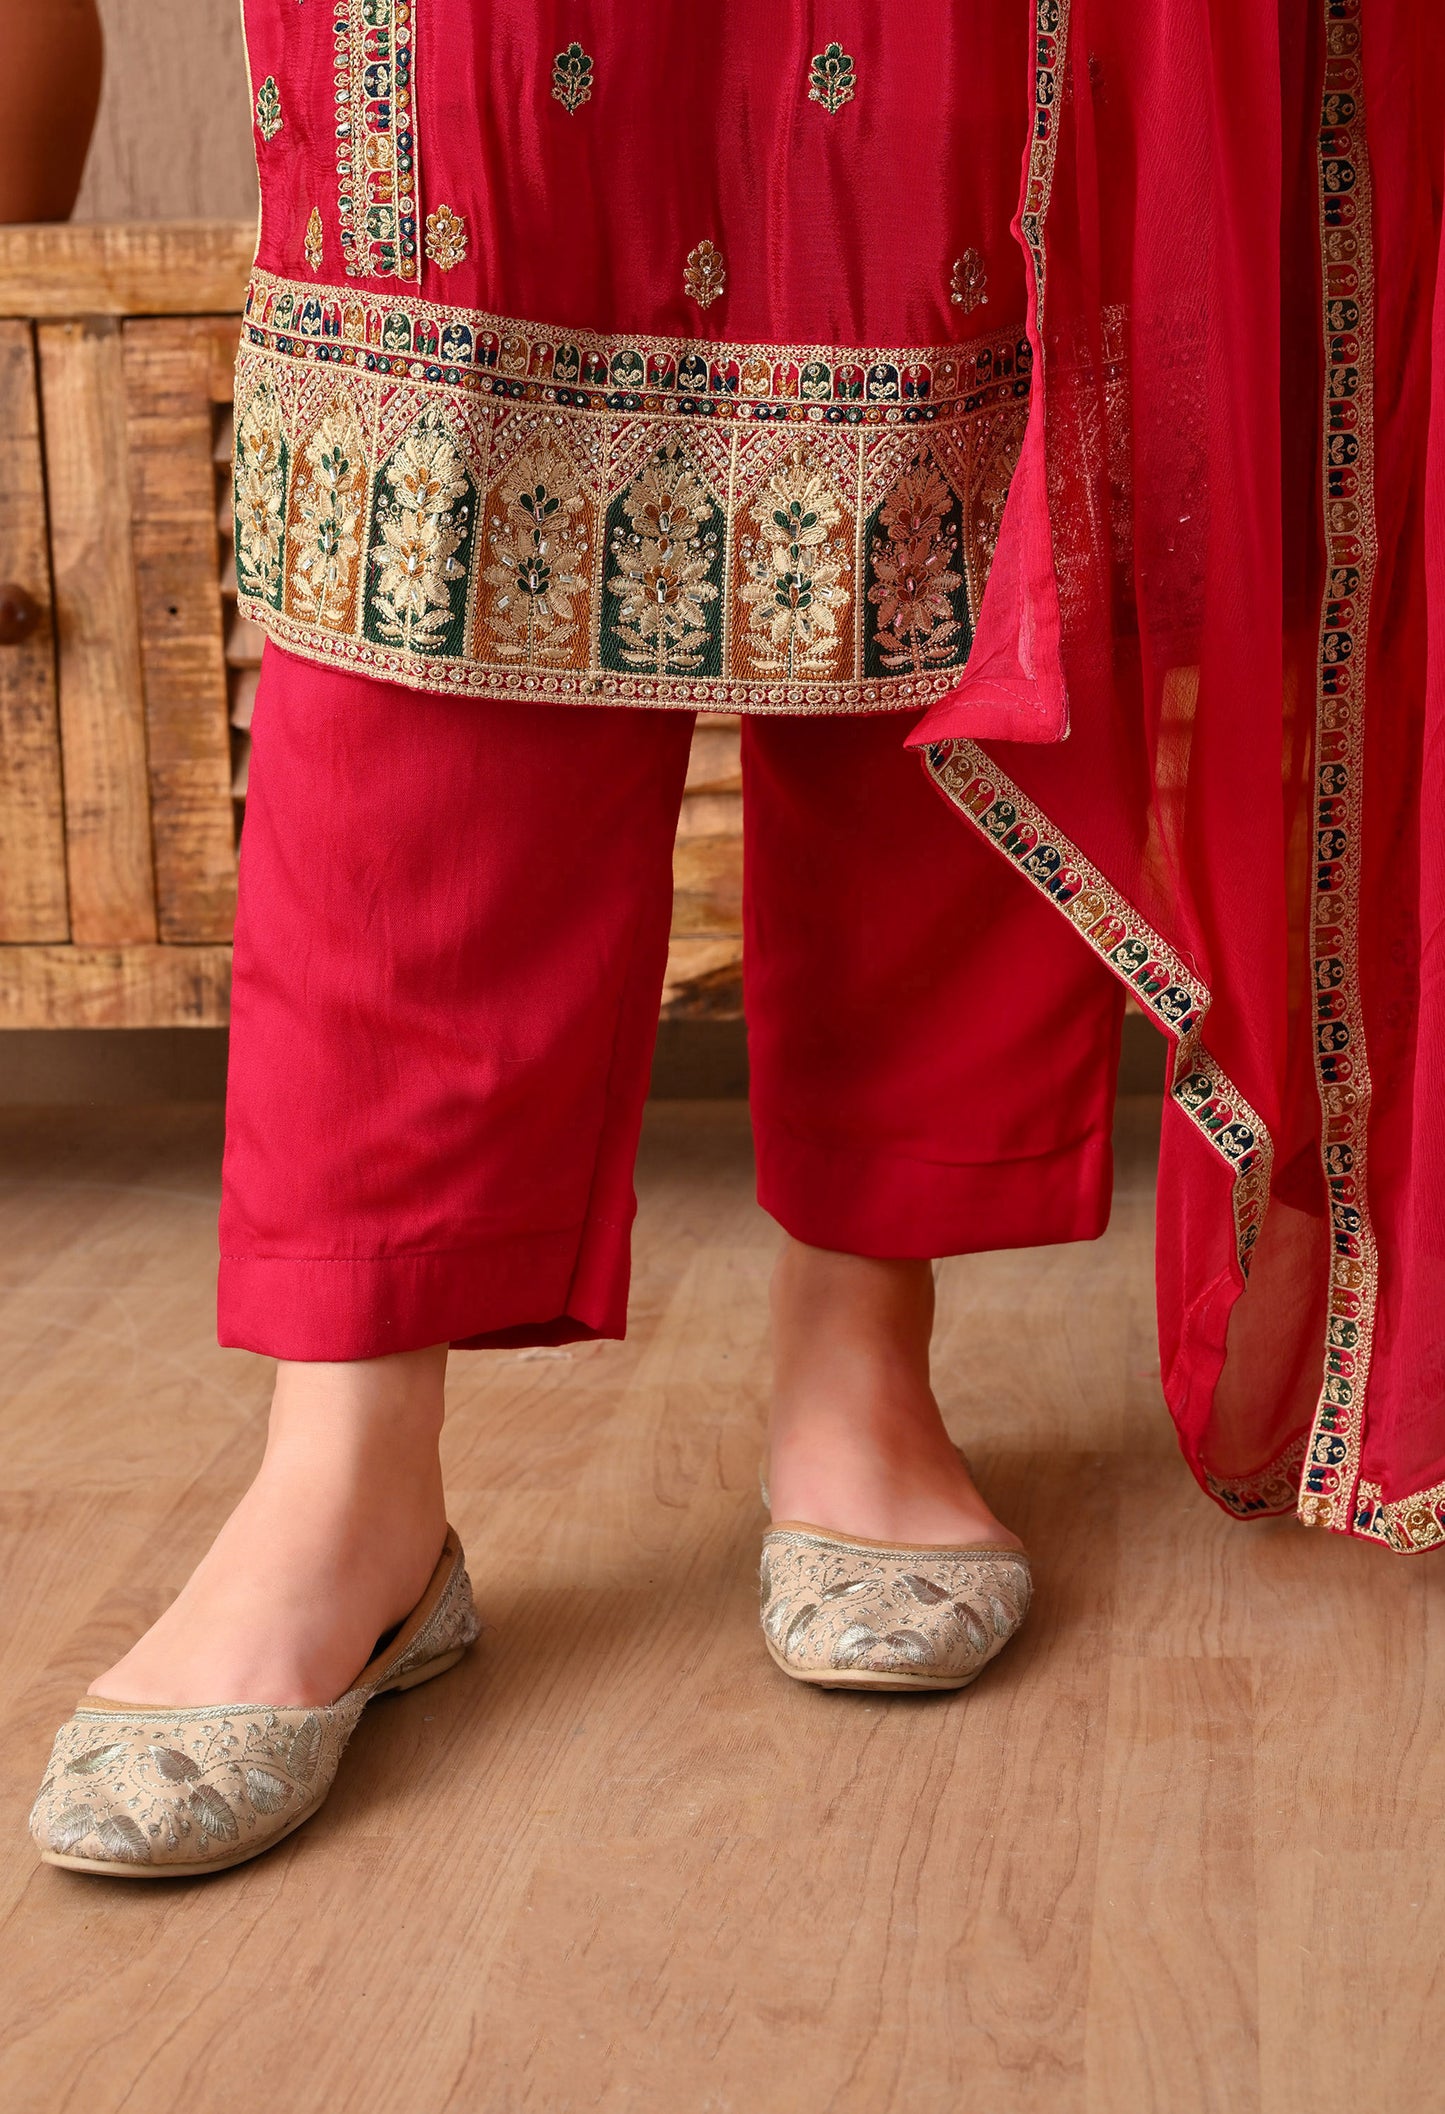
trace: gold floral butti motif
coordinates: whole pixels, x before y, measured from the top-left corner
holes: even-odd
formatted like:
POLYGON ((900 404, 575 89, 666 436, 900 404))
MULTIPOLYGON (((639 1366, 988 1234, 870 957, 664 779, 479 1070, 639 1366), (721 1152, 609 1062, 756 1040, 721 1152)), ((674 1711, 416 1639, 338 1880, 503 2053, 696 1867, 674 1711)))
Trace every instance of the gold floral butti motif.
POLYGON ((746 577, 739 596, 749 613, 754 665, 760 673, 792 680, 802 676, 832 676, 836 671, 841 642, 839 626, 851 599, 851 536, 840 532, 845 510, 830 488, 826 472, 812 466, 806 446, 799 443, 790 460, 771 477, 750 512, 757 532, 743 536, 742 550, 746 577))
POLYGON ((586 665, 586 628, 579 620, 588 599, 592 521, 575 469, 563 449, 544 434, 533 448, 524 451, 487 503, 481 606, 482 625, 489 647, 501 660, 526 666, 586 665))
POLYGON ((307 263, 312 272, 320 272, 324 259, 324 227, 319 210, 313 207, 309 218, 304 241, 304 251, 307 263))
POLYGON ((970 247, 953 264, 950 282, 950 300, 952 304, 961 307, 966 314, 988 301, 986 267, 982 255, 976 248, 970 247))
POLYGON ((856 96, 855 61, 834 41, 824 51, 813 58, 810 75, 809 99, 820 104, 829 114, 835 114, 856 96))
POLYGON ((237 375, 237 572, 243 608, 292 651, 444 693, 784 712, 891 709, 923 704, 952 687, 967 655, 1028 405, 1030 355, 1015 332, 950 347, 861 350, 579 334, 395 295, 331 288, 255 274, 237 375))
POLYGON ((591 98, 593 85, 593 61, 580 44, 575 41, 556 56, 552 79, 552 95, 571 116, 591 98))
POLYGON ((342 249, 348 275, 415 280, 419 275, 418 234, 418 162, 414 82, 415 0, 333 0, 338 189, 342 249))
POLYGON ((237 422, 234 460, 235 544, 239 592, 248 598, 275 608, 282 606, 284 518, 287 478, 287 450, 278 395, 274 383, 264 376, 237 422))
POLYGON ((474 494, 460 447, 439 407, 429 407, 383 466, 384 494, 375 510, 371 558, 376 577, 369 598, 370 619, 379 640, 411 654, 454 650, 462 615, 458 592, 467 579, 467 567, 461 555, 471 536, 474 494))
POLYGON ((706 309, 723 294, 726 288, 726 267, 721 253, 709 239, 705 239, 689 252, 683 274, 685 293, 701 308, 706 309))
POLYGON ((682 445, 661 450, 630 486, 619 503, 623 519, 612 524, 609 551, 613 568, 606 587, 617 603, 605 644, 615 662, 663 677, 673 673, 720 672, 722 644, 714 610, 720 599, 721 513, 682 445))
POLYGON ((468 235, 465 219, 444 203, 428 216, 425 223, 425 245, 428 259, 443 272, 451 271, 465 260, 468 247, 468 235))
POLYGON ((353 410, 343 399, 324 417, 300 457, 292 486, 286 545, 288 572, 287 601, 322 629, 345 632, 355 622, 364 498, 362 471, 364 448, 353 410))
POLYGON ((256 124, 264 141, 269 144, 283 129, 283 115, 280 94, 275 77, 268 76, 258 92, 256 103, 256 124))

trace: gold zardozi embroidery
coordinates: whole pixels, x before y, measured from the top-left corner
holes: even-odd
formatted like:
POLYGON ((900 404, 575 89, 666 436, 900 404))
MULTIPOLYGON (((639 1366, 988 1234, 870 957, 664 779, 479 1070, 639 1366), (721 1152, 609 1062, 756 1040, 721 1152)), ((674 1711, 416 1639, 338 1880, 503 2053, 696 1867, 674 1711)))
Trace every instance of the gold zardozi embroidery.
POLYGON ((726 267, 720 252, 709 239, 704 239, 688 255, 684 272, 684 289, 688 296, 701 308, 705 309, 721 296, 726 288, 726 267))
POLYGON ((304 252, 307 264, 313 272, 319 273, 324 260, 324 227, 319 210, 313 206, 308 222, 304 242, 304 252))
POLYGON ((256 272, 249 295, 237 390, 237 570, 242 606, 282 643, 317 658, 449 694, 793 712, 914 707, 947 691, 966 657, 1028 404, 1029 351, 1014 334, 938 348, 857 350, 570 333, 401 296, 322 287, 256 272))
POLYGON ((977 306, 986 304, 988 300, 985 260, 976 248, 970 247, 953 264, 950 283, 950 301, 969 314, 977 306))
POLYGON ((468 247, 468 233, 465 219, 444 203, 426 217, 425 228, 427 257, 440 271, 447 272, 455 268, 465 260, 468 247))

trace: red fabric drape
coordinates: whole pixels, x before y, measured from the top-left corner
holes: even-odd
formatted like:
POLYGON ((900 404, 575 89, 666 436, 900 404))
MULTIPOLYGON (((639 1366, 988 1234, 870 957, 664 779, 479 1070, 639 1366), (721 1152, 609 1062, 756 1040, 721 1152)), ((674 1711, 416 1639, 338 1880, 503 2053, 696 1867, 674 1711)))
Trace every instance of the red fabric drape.
POLYGON ((1159 1184, 1159 1307, 1165 1390, 1195 1474, 1240 1515, 1299 1506, 1304 1519, 1413 1550, 1445 1540, 1445 1126, 1429 1060, 1442 1003, 1442 487, 1445 336, 1438 286, 1445 19, 1394 0, 1038 0, 1032 133, 1017 229, 1030 258, 1036 369, 1033 415, 967 677, 916 731, 939 787, 1071 918, 1176 1043, 1159 1184))

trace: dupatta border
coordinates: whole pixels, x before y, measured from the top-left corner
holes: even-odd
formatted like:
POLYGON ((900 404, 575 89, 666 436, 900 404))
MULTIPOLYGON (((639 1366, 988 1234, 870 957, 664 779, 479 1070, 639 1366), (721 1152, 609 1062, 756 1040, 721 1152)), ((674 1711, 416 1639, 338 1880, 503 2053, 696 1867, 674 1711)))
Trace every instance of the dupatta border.
POLYGON ((1359 947, 1368 625, 1377 554, 1374 500, 1374 279, 1371 178, 1361 57, 1363 0, 1323 0, 1325 59, 1317 149, 1323 346, 1322 489, 1326 571, 1319 632, 1315 738, 1316 798, 1315 886, 1311 904, 1311 951, 1315 998, 1315 1066, 1322 1113, 1321 1152, 1329 1206, 1332 1248, 1324 1377, 1301 1482, 1299 1513, 1304 1523, 1376 1538, 1399 1550, 1415 1550, 1445 1540, 1436 1491, 1385 1504, 1377 1486, 1360 1483, 1367 1384, 1378 1299, 1378 1250, 1367 1198, 1367 1154, 1371 1088, 1359 967, 1359 947))

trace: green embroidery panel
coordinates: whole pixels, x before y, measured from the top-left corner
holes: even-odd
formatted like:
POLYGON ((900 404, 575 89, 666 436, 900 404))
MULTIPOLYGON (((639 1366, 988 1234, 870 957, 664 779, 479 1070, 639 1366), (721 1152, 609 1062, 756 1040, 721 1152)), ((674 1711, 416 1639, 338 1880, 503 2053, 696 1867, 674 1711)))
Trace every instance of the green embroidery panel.
POLYGON ((864 573, 868 583, 863 620, 864 678, 872 679, 923 674, 943 668, 964 666, 974 638, 964 574, 962 509, 958 497, 926 458, 906 473, 868 518, 864 539, 864 573))
POLYGON ((477 488, 461 450, 444 417, 435 409, 425 412, 380 467, 367 558, 363 636, 369 641, 407 654, 458 658, 465 653, 469 566, 478 510, 477 488))
POLYGON ((630 486, 614 500, 606 516, 600 650, 601 666, 613 672, 720 677, 723 672, 725 512, 683 445, 660 449, 630 486))

